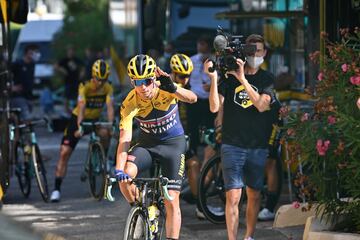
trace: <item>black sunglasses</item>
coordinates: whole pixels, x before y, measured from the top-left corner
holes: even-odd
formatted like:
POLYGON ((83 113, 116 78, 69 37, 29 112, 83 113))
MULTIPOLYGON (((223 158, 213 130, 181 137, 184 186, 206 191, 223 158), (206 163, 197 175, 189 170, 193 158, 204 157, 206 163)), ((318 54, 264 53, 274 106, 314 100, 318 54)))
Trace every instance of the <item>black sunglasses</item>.
POLYGON ((189 78, 190 76, 191 75, 183 74, 178 74, 178 77, 182 79, 189 78))
POLYGON ((137 80, 133 79, 133 82, 135 86, 139 86, 143 85, 148 86, 153 83, 154 78, 148 78, 146 79, 141 79, 137 80))

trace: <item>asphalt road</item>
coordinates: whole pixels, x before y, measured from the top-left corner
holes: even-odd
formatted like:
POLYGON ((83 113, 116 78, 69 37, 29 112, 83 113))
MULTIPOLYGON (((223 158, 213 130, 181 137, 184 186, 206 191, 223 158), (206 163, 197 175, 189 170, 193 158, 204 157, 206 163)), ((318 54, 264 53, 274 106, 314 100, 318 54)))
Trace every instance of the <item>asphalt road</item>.
MULTIPOLYGON (((122 239, 123 231, 129 207, 117 189, 113 192, 117 201, 111 202, 105 200, 97 201, 91 197, 88 188, 88 182, 80 182, 80 175, 83 170, 83 165, 86 155, 87 139, 85 138, 80 141, 76 150, 70 160, 67 174, 62 186, 62 200, 58 203, 43 203, 34 178, 30 197, 26 199, 22 196, 16 179, 13 177, 5 198, 2 212, 5 216, 6 221, 0 219, 0 239, 19 239, 22 231, 34 232, 35 236, 41 236, 36 239, 67 239, 71 240, 80 239, 94 240, 99 239, 122 239)), ((180 239, 211 239, 215 240, 226 239, 226 225, 215 225, 205 220, 198 220, 195 216, 195 205, 190 205, 181 201, 182 215, 183 219, 180 239)), ((59 144, 63 133, 48 133, 42 128, 37 131, 38 140, 42 154, 45 158, 49 185, 52 191, 54 181, 54 172, 59 153, 59 144)), ((272 229, 272 222, 260 222, 257 226, 255 237, 258 240, 262 239, 281 240, 290 239, 294 240, 302 238, 298 229, 272 229)), ((243 239, 244 229, 244 217, 242 213, 238 239, 243 239)), ((29 233, 25 239, 32 239, 29 233)))

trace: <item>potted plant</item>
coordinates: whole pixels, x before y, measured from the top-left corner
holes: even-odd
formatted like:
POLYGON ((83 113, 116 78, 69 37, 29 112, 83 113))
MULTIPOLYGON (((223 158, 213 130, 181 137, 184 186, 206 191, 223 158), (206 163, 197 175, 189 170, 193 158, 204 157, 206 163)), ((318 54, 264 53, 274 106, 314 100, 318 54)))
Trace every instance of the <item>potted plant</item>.
POLYGON ((306 168, 306 173, 298 175, 296 184, 304 186, 301 191, 307 198, 310 204, 317 201, 317 216, 321 219, 332 223, 332 230, 349 232, 360 233, 360 97, 360 29, 356 28, 351 32, 347 29, 340 29, 341 42, 330 42, 325 33, 320 34, 326 44, 326 54, 322 57, 318 51, 310 55, 310 59, 317 63, 322 62, 316 86, 312 93, 316 100, 312 108, 306 111, 298 110, 287 115, 285 127, 286 133, 283 140, 290 142, 288 151, 290 155, 290 161, 296 162, 300 160, 306 168))

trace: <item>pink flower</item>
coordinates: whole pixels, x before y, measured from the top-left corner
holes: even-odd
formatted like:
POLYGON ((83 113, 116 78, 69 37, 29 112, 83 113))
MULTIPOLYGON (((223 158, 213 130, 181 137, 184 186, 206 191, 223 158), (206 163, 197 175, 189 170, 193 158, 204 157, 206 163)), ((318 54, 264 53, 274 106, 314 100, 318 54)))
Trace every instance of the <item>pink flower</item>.
POLYGON ((318 80, 321 81, 322 81, 324 77, 324 73, 322 72, 320 72, 317 77, 318 80))
POLYGON ((354 76, 350 77, 350 82, 354 85, 360 85, 360 76, 354 76))
POLYGON ((293 128, 289 128, 287 131, 287 135, 290 136, 295 136, 295 130, 293 128))
POLYGON ((304 122, 308 120, 309 118, 309 113, 304 113, 302 117, 301 118, 301 122, 304 122))
POLYGON ((317 141, 316 148, 318 152, 319 155, 321 156, 325 156, 326 153, 329 147, 330 143, 330 142, 331 141, 327 140, 323 142, 323 140, 319 139, 317 141))
POLYGON ((292 204, 292 206, 296 209, 298 209, 300 207, 300 203, 298 201, 294 201, 292 204))
POLYGON ((348 70, 348 65, 344 63, 341 67, 343 72, 347 72, 348 70))
POLYGON ((331 125, 336 123, 336 117, 332 116, 328 116, 328 123, 331 125))

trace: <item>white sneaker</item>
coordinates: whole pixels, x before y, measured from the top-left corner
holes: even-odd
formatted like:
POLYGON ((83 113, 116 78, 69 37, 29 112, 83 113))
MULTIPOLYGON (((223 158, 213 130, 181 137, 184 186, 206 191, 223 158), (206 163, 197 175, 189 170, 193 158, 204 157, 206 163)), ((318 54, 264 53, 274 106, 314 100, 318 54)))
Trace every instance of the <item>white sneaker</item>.
POLYGON ((272 220, 275 218, 275 213, 270 211, 266 208, 265 208, 261 210, 258 215, 258 220, 259 220, 265 221, 272 220))
POLYGON ((246 237, 248 238, 244 238, 244 240, 254 240, 254 238, 250 237, 246 237))
POLYGON ((140 239, 142 238, 144 234, 143 229, 144 229, 143 227, 144 223, 143 222, 143 218, 139 216, 138 217, 136 221, 134 232, 133 238, 136 239, 140 239))
POLYGON ((59 202, 60 200, 61 194, 60 196, 60 191, 56 190, 54 190, 51 195, 50 200, 52 202, 59 202))
POLYGON ((206 218, 202 211, 200 211, 197 207, 196 210, 196 216, 197 218, 202 220, 206 219, 206 218))

